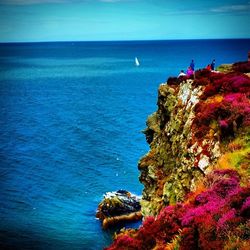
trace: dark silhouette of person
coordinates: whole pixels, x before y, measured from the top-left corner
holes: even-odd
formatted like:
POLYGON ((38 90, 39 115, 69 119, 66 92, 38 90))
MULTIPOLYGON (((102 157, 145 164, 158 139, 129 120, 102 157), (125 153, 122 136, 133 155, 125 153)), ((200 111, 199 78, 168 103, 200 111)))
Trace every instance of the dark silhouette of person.
POLYGON ((190 64, 191 69, 194 71, 195 63, 194 65, 194 61, 193 58, 190 64))
POLYGON ((214 70, 215 68, 215 60, 214 58, 211 64, 211 70, 214 70))

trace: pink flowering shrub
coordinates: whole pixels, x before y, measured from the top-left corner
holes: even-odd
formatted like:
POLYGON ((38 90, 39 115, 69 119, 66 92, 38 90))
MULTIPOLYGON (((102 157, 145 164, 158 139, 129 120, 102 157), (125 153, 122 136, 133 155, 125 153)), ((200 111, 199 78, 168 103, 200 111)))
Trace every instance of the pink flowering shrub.
POLYGON ((127 235, 121 235, 123 236, 118 236, 116 240, 116 245, 114 246, 109 247, 108 249, 112 250, 115 249, 119 249, 136 250, 140 250, 140 248, 141 242, 127 235))
POLYGON ((205 78, 208 78, 208 80, 213 73, 210 71, 206 69, 200 69, 196 71, 195 72, 195 79, 197 80, 205 78))
POLYGON ((240 212, 242 216, 246 217, 246 218, 250 219, 250 197, 248 197, 241 208, 240 212))
POLYGON ((236 211, 234 208, 230 210, 226 213, 218 220, 217 227, 217 233, 220 234, 226 234, 227 232, 230 228, 230 224, 234 225, 234 224, 236 217, 236 211))
POLYGON ((229 126, 227 121, 225 120, 220 120, 219 123, 220 127, 225 129, 229 128, 227 127, 229 126))
POLYGON ((211 75, 207 81, 208 81, 205 88, 203 95, 202 94, 201 99, 205 100, 207 98, 217 94, 230 93, 244 93, 248 95, 249 97, 250 91, 250 78, 245 75, 241 73, 235 72, 233 73, 223 74, 219 74, 215 76, 211 75))
POLYGON ((229 135, 234 136, 234 130, 242 126, 246 126, 250 125, 250 101, 244 93, 230 93, 225 95, 224 94, 222 101, 218 102, 209 102, 201 101, 195 105, 195 111, 196 115, 194 119, 192 127, 196 138, 203 138, 209 129, 211 121, 216 121, 221 129, 221 134, 224 138, 229 135))
POLYGON ((248 61, 246 62, 238 62, 233 64, 233 69, 238 72, 246 73, 250 72, 250 62, 248 61))
POLYGON ((179 85, 179 81, 177 77, 169 77, 167 81, 167 84, 170 85, 179 85))
POLYGON ((178 85, 182 82, 190 78, 191 77, 185 76, 181 76, 179 77, 169 77, 167 80, 167 84, 169 85, 173 85, 171 86, 175 85, 178 85))
POLYGON ((244 227, 249 219, 250 199, 250 187, 244 188, 240 186, 240 178, 236 171, 230 170, 217 170, 208 175, 204 180, 207 190, 193 197, 188 203, 165 207, 156 218, 151 217, 147 218, 137 232, 131 235, 125 235, 119 236, 112 245, 108 248, 113 250, 117 249, 152 249, 157 246, 160 249, 172 240, 176 235, 180 234, 180 250, 197 249, 202 249, 206 250, 215 249, 213 250, 222 249, 225 242, 228 238, 228 234, 237 234, 237 237, 244 237, 244 240, 250 240, 250 235, 246 235, 243 231, 244 227))
POLYGON ((237 126, 245 125, 249 125, 250 120, 249 116, 250 110, 250 103, 248 98, 250 97, 250 78, 244 74, 241 73, 240 67, 244 64, 244 67, 250 63, 242 63, 234 64, 234 72, 226 74, 222 73, 215 73, 205 69, 199 70, 195 72, 195 79, 193 83, 193 87, 202 86, 206 86, 201 97, 202 100, 207 100, 207 98, 212 97, 218 94, 223 96, 223 100, 220 102, 216 101, 207 103, 207 102, 200 101, 195 107, 196 117, 194 118, 193 127, 196 138, 203 138, 208 130, 209 132, 209 125, 212 120, 217 121, 222 130, 224 135, 231 134, 233 130, 233 122, 235 121, 237 126))

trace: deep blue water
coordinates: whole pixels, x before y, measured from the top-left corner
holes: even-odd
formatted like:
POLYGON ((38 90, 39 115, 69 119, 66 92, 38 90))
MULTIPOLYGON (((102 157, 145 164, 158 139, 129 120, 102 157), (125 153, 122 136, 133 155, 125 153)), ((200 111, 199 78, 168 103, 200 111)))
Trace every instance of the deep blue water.
POLYGON ((181 69, 186 69, 192 58, 196 63, 196 68, 204 67, 215 58, 217 64, 247 60, 247 53, 250 49, 250 40, 190 40, 188 41, 110 42, 0 44, 0 185, 0 240, 1 248, 24 249, 101 249, 111 242, 111 231, 102 231, 99 221, 95 220, 95 211, 104 193, 123 188, 140 195, 143 187, 138 180, 137 161, 149 150, 141 131, 145 128, 146 117, 156 110, 157 92, 158 85, 172 75, 177 75, 181 69), (140 67, 134 67, 134 56, 139 58, 141 63, 140 67))

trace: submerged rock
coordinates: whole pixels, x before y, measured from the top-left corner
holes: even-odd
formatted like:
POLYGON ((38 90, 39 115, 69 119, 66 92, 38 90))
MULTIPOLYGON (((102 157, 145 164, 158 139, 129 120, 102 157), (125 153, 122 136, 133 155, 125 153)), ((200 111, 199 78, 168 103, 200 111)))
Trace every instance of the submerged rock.
POLYGON ((132 221, 141 219, 142 217, 140 210, 141 210, 140 202, 140 198, 138 196, 134 195, 127 191, 123 190, 119 190, 115 192, 108 192, 104 195, 104 199, 102 201, 98 206, 96 217, 102 221, 103 228, 105 229, 111 225, 117 224, 118 223, 122 221, 132 221))

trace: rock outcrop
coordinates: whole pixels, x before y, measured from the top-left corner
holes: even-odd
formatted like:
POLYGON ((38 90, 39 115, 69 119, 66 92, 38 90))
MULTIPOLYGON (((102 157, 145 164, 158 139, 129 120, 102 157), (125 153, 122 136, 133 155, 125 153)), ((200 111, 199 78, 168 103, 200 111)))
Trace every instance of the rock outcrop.
POLYGON ((138 196, 133 195, 129 192, 124 190, 119 190, 115 192, 109 192, 104 195, 104 199, 102 201, 99 205, 97 210, 96 217, 102 221, 103 228, 105 229, 112 225, 118 224, 119 222, 128 221, 140 220, 142 218, 140 200, 138 196))
POLYGON ((143 225, 137 230, 132 229, 124 231, 117 235, 114 244, 108 249, 247 249, 250 244, 250 187, 249 183, 250 151, 250 79, 247 74, 250 70, 250 62, 241 62, 225 68, 227 73, 213 72, 202 70, 196 71, 194 79, 181 78, 183 79, 170 78, 168 82, 160 85, 158 95, 158 110, 149 117, 145 131, 146 139, 150 146, 150 151, 139 161, 140 179, 144 186, 143 194, 141 203, 144 220, 143 225))

